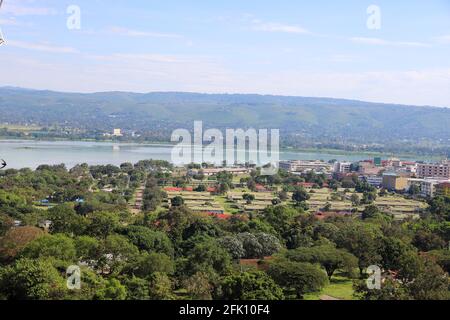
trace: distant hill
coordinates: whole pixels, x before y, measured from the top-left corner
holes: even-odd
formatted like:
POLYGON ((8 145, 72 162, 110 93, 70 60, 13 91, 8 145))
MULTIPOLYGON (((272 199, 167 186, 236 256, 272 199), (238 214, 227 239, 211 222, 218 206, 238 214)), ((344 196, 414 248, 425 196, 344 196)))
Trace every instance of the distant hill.
POLYGON ((175 128, 192 128, 194 120, 204 120, 204 127, 261 128, 279 128, 283 131, 291 134, 300 133, 305 135, 343 138, 356 137, 370 141, 396 139, 441 139, 447 142, 450 138, 450 109, 442 108, 373 103, 340 99, 238 94, 205 94, 172 92, 166 93, 159 92, 144 94, 121 92, 111 92, 87 94, 32 90, 17 88, 5 87, 0 89, 0 123, 35 123, 46 126, 57 124, 78 128, 108 130, 114 127, 133 130, 171 130, 175 128))

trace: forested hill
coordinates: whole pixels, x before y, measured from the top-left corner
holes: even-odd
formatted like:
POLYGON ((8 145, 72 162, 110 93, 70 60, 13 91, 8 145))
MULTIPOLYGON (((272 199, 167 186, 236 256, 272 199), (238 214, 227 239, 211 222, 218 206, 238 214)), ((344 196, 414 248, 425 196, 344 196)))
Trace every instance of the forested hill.
POLYGON ((30 90, 6 87, 0 89, 0 123, 36 123, 44 126, 57 124, 78 128, 108 130, 114 127, 135 130, 166 130, 179 127, 191 128, 193 120, 204 120, 204 127, 261 128, 279 128, 288 133, 306 132, 323 136, 356 137, 371 139, 408 139, 421 138, 450 140, 450 108, 423 107, 402 105, 371 103, 359 101, 323 98, 230 94, 163 93, 152 93, 144 94, 121 92, 112 92, 85 94, 30 90))

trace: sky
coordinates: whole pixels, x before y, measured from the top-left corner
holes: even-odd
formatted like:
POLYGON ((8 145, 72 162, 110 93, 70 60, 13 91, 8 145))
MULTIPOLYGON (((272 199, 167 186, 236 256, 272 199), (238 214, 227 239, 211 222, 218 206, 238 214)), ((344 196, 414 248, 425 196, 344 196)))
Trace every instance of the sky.
POLYGON ((122 91, 144 92, 161 91, 181 91, 211 93, 249 93, 344 98, 379 102, 450 107, 450 0, 344 0, 340 1, 328 0, 303 1, 299 0, 164 0, 130 0, 124 1, 86 0, 4 0, 0 13, 0 28, 6 43, 0 47, 0 86, 14 86, 37 89, 77 92, 122 91))

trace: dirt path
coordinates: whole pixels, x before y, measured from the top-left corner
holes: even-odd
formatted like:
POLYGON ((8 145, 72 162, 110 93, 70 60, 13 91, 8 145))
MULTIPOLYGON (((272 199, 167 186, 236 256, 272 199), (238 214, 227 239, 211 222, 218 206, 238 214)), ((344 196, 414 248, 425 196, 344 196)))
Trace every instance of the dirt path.
POLYGON ((133 214, 137 214, 141 212, 142 211, 143 199, 143 195, 145 187, 143 185, 137 189, 134 196, 134 203, 130 205, 130 210, 133 214))

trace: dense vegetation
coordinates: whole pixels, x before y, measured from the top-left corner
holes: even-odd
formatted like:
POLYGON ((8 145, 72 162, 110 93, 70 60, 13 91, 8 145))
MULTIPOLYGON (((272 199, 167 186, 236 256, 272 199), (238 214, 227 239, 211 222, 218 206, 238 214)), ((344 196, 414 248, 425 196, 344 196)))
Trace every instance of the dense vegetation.
MULTIPOLYGON (((283 184, 285 189, 278 195, 283 199, 288 191, 293 191, 293 206, 276 204, 255 215, 234 215, 227 220, 193 213, 180 201, 168 209, 160 206, 164 195, 161 185, 182 183, 184 177, 175 175, 171 166, 163 161, 143 161, 135 165, 124 163, 120 167, 80 165, 68 170, 63 166, 40 166, 35 172, 27 169, 2 171, 0 177, 0 299, 279 299, 302 299, 308 293, 319 292, 338 274, 354 281, 355 299, 449 299, 449 278, 450 256, 447 245, 450 240, 450 198, 438 197, 430 201, 430 206, 421 219, 399 221, 369 205, 365 217, 334 217, 320 221, 306 211, 305 200, 308 195, 298 184, 299 178, 283 172, 273 177, 261 177, 256 170, 245 183, 283 184), (381 290, 368 290, 365 284, 366 267, 377 264, 383 271, 383 284, 381 290), (66 269, 73 264, 81 267, 81 290, 69 290, 66 285, 66 269), (131 214, 128 203, 137 188, 145 184, 143 213, 131 214), (40 222, 51 220, 48 231, 40 222)), ((323 176, 310 175, 307 180, 316 181, 318 189, 325 182, 323 176)), ((226 186, 230 178, 222 173, 218 182, 226 186)), ((367 193, 374 192, 367 185, 357 185, 367 193)), ((325 181, 332 185, 337 181, 325 181)))

